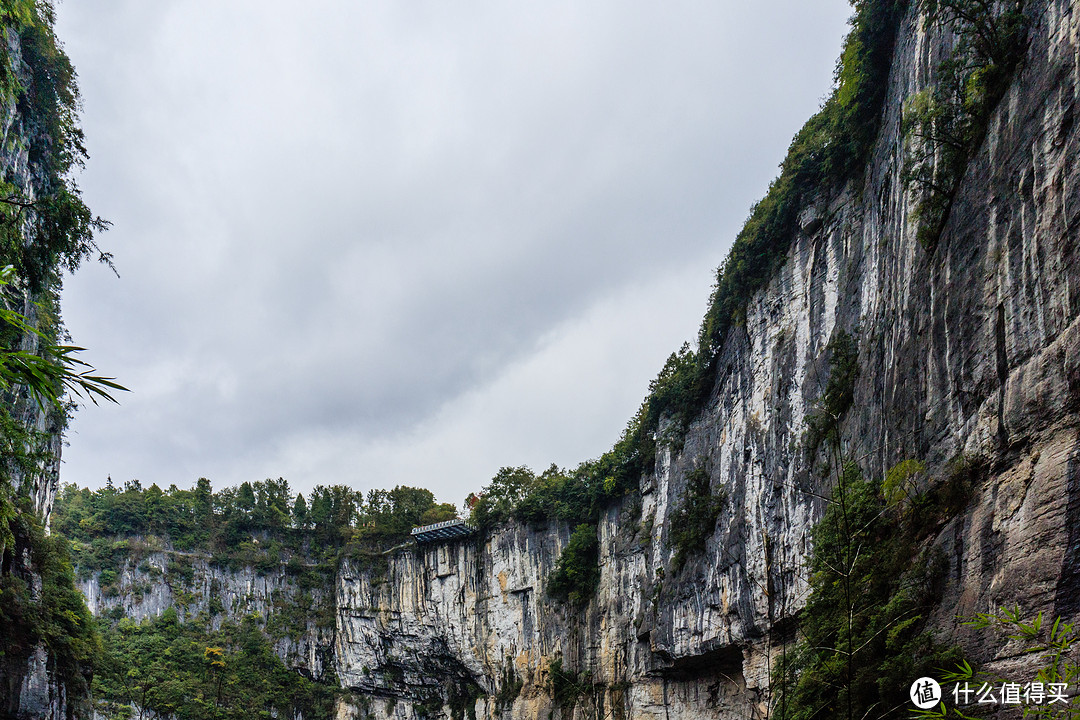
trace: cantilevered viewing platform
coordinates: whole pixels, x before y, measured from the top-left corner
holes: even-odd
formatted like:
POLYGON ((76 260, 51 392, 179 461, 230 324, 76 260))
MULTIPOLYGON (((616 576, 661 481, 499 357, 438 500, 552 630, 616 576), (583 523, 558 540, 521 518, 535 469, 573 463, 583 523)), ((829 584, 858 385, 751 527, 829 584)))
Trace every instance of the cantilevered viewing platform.
POLYGON ((457 539, 471 534, 473 530, 463 519, 457 518, 450 520, 413 528, 411 534, 416 543, 424 543, 457 539))

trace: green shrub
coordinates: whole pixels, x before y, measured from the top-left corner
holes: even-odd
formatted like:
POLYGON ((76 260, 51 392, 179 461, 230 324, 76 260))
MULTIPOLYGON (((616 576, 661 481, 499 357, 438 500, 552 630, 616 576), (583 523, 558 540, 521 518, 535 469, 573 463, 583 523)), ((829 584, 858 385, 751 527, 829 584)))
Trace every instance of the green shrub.
MULTIPOLYGON (((1080 666, 1076 659, 1077 631, 1073 622, 1064 622, 1060 615, 1051 622, 1044 623, 1041 611, 1032 619, 1024 618, 1018 606, 987 613, 979 613, 963 623, 980 631, 993 630, 999 634, 999 640, 1012 646, 1009 651, 1013 655, 1039 656, 1040 664, 1033 681, 1042 685, 1046 704, 1036 702, 1026 703, 1022 713, 1025 718, 1075 718, 1077 713, 1069 704, 1071 700, 1069 690, 1080 676, 1080 666), (1055 699, 1055 694, 1065 700, 1055 699), (1015 647, 1019 643, 1019 653, 1015 647)), ((965 688, 981 688, 985 685, 1000 687, 1003 683, 1011 682, 1018 686, 1026 686, 1022 678, 1009 679, 976 670, 966 661, 957 662, 954 670, 939 671, 938 677, 945 683, 964 683, 965 688)), ((913 717, 927 720, 952 717, 963 719, 973 717, 965 713, 971 708, 948 707, 944 701, 935 707, 914 711, 913 717)), ((967 705, 979 705, 978 693, 972 692, 967 697, 967 705)))
POLYGON ((165 574, 167 582, 171 585, 179 585, 185 587, 191 586, 194 580, 194 567, 191 558, 185 556, 175 555, 170 558, 167 565, 165 574))
POLYGON ((556 568, 547 579, 547 594, 551 597, 578 606, 586 604, 594 595, 599 583, 600 575, 598 564, 598 552, 599 548, 596 525, 582 524, 576 527, 560 557, 556 568))
POLYGON ((444 704, 442 697, 436 693, 421 700, 413 704, 413 710, 417 718, 421 719, 441 717, 444 704))
POLYGON ((556 657, 550 664, 548 669, 549 675, 548 689, 556 706, 565 710, 576 705, 581 697, 590 689, 591 679, 587 673, 580 674, 564 669, 561 657, 556 657))

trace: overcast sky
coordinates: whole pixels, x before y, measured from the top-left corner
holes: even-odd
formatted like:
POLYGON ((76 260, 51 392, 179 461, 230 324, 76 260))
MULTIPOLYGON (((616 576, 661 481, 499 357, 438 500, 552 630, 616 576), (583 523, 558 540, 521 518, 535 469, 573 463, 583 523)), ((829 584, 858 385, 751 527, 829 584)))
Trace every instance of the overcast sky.
POLYGON ((845 0, 512 2, 200 0, 68 0, 58 6, 57 31, 79 74, 89 163, 78 179, 90 208, 114 224, 99 243, 115 255, 119 280, 101 265, 88 265, 66 282, 63 304, 67 327, 92 363, 130 388, 119 406, 84 407, 69 432, 61 480, 98 488, 107 478, 188 487, 202 475, 217 487, 283 475, 295 490, 342 482, 358 489, 418 485, 457 505, 505 465, 572 467, 611 448, 669 353, 696 336, 714 275, 752 203, 764 194, 794 133, 827 96, 850 9, 845 0))

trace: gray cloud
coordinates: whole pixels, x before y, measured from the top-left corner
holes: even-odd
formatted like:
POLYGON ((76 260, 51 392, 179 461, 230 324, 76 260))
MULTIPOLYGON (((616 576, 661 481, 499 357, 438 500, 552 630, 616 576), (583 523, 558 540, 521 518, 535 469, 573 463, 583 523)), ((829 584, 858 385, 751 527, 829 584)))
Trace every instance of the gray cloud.
POLYGON ((58 7, 58 31, 79 72, 90 161, 80 180, 90 207, 115 223, 101 244, 115 253, 122 278, 89 266, 67 281, 63 300, 68 326, 91 360, 133 389, 120 407, 86 408, 78 414, 65 456, 64 480, 98 486, 106 476, 185 486, 203 474, 219 485, 283 474, 297 487, 343 481, 361 487, 419 484, 456 503, 503 464, 573 465, 610 447, 668 353, 695 335, 716 267, 753 201, 763 194, 792 135, 827 93, 849 6, 840 0, 812 4, 786 0, 751 3, 556 2, 527 7, 471 2, 340 2, 210 1, 70 0, 58 7))

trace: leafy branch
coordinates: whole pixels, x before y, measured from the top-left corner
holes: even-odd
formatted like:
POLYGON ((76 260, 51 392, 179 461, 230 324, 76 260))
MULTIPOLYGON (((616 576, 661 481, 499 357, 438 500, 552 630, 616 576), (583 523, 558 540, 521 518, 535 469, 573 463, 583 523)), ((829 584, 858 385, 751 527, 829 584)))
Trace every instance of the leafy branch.
MULTIPOLYGON (((25 386, 42 410, 49 404, 60 409, 64 391, 69 391, 77 396, 86 398, 97 404, 99 399, 117 403, 111 392, 128 391, 113 378, 95 374, 95 368, 75 355, 86 350, 77 346, 56 344, 41 330, 33 326, 25 316, 11 309, 5 304, 0 304, 0 319, 6 327, 36 338, 39 344, 39 353, 35 354, 22 350, 0 350, 0 390, 10 390, 16 386, 25 386)), ((10 265, 0 270, 0 289, 14 281, 14 268, 10 265)))
MULTIPOLYGON (((1041 655, 1041 664, 1032 683, 1028 684, 1029 692, 1047 693, 1036 702, 1023 704, 1024 718, 1080 718, 1080 705, 1073 706, 1067 693, 1069 687, 1075 687, 1080 674, 1074 646, 1078 638, 1074 624, 1062 621, 1059 615, 1047 629, 1040 611, 1033 620, 1025 620, 1018 606, 989 613, 979 613, 963 624, 979 630, 994 630, 1007 633, 1006 639, 1021 642, 1020 655, 1041 655), (1058 701, 1043 702, 1047 696, 1058 701)), ((1004 679, 974 670, 967 660, 962 660, 953 671, 942 670, 942 679, 947 683, 980 683, 984 687, 995 682, 1008 682, 1004 679)), ((929 720, 933 718, 957 718, 976 720, 958 707, 949 707, 942 702, 934 708, 915 711, 914 717, 929 720)))

